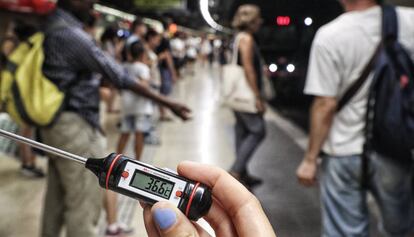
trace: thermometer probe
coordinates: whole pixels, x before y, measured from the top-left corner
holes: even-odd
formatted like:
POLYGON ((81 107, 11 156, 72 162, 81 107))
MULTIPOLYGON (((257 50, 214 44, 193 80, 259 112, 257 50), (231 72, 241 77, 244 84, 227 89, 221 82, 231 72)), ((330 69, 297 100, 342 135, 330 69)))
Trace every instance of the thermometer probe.
POLYGON ((191 220, 195 221, 206 214, 210 209, 212 202, 211 190, 205 185, 182 177, 168 170, 162 169, 134 160, 123 155, 113 153, 103 159, 85 158, 26 138, 0 129, 0 136, 2 136, 28 145, 44 151, 59 157, 65 158, 82 164, 97 176, 101 187, 112 190, 116 192, 147 203, 153 204, 159 201, 167 201, 174 204, 179 209, 191 220))

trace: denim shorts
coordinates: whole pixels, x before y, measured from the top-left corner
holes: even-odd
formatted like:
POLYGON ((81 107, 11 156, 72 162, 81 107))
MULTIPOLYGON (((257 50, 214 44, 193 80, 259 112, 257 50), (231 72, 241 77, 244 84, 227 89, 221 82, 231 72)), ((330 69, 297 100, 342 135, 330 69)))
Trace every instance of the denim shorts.
POLYGON ((153 121, 151 116, 149 115, 127 115, 123 117, 121 121, 121 125, 120 129, 122 133, 142 132, 143 133, 149 132, 152 129, 153 125, 153 121))
POLYGON ((368 190, 361 187, 362 169, 362 160, 360 156, 337 157, 329 156, 325 156, 322 163, 321 174, 321 186, 322 220, 323 224, 322 237, 364 237, 369 236, 369 214, 367 200, 367 193, 370 192, 374 198, 381 212, 380 230, 385 236, 402 237, 414 230, 413 187, 413 171, 412 166, 402 165, 394 163, 391 159, 383 157, 374 153, 369 157, 368 180, 368 190))

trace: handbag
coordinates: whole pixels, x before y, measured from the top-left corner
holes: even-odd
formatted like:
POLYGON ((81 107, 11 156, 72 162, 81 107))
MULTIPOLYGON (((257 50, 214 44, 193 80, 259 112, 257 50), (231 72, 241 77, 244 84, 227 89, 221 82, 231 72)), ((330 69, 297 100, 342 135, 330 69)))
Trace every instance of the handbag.
POLYGON ((223 69, 223 74, 222 97, 223 105, 237 112, 253 113, 257 113, 258 111, 256 107, 256 98, 251 88, 248 83, 243 67, 237 64, 238 60, 238 49, 241 33, 236 38, 234 43, 233 50, 233 54, 231 63, 224 66, 223 69))

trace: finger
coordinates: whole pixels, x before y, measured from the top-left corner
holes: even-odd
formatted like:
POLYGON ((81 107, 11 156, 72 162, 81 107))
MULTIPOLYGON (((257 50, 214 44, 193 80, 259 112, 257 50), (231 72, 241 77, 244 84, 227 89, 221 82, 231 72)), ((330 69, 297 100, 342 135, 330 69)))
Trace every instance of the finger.
POLYGON ((174 237, 178 236, 199 237, 198 231, 191 221, 188 220, 180 210, 179 210, 173 205, 167 202, 157 202, 151 209, 151 214, 156 227, 157 227, 158 231, 160 237, 174 237))
POLYGON ((271 226, 258 200, 240 183, 224 170, 216 167, 201 164, 193 162, 183 162, 179 164, 178 169, 179 174, 190 179, 198 181, 207 185, 212 188, 212 194, 218 201, 231 219, 239 236, 273 236, 275 235, 271 226), (256 218, 251 218, 253 216, 256 218))
POLYGON ((160 237, 160 236, 157 229, 152 217, 151 211, 151 207, 149 206, 145 206, 143 214, 145 227, 148 235, 148 237, 160 237))
POLYGON ((230 210, 229 215, 233 215, 243 204, 249 201, 255 197, 241 184, 229 174, 225 171, 219 168, 211 166, 205 165, 193 162, 186 161, 179 164, 177 169, 179 174, 190 179, 198 181, 207 185, 212 188, 213 195, 217 198, 225 210, 230 210))
POLYGON ((207 214, 204 218, 211 226, 214 230, 217 236, 229 237, 233 236, 237 236, 237 234, 232 222, 231 218, 229 216, 223 209, 219 203, 215 200, 213 200, 212 206, 207 214))

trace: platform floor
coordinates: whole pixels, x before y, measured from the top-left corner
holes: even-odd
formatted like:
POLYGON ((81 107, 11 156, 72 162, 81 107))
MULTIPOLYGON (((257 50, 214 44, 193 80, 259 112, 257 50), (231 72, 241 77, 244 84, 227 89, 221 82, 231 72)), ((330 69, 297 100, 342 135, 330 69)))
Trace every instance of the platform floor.
MULTIPOLYGON (((262 203, 278 236, 297 237, 315 237, 320 236, 319 195, 317 188, 307 189, 298 185, 295 175, 295 170, 303 155, 303 148, 306 143, 306 136, 296 127, 273 111, 269 111, 266 116, 268 136, 256 153, 250 163, 249 169, 251 173, 264 179, 264 184, 253 191, 262 203)), ((160 125, 159 130, 162 142, 161 146, 146 146, 144 153, 143 161, 151 163, 157 166, 174 169, 181 160, 191 160, 219 166, 227 170, 234 160, 233 117, 227 109, 220 107, 218 100, 219 85, 217 68, 198 68, 193 76, 188 76, 178 83, 175 89, 175 96, 178 100, 185 101, 194 110, 194 117, 190 122, 184 123, 177 119, 160 125)), ((38 236, 41 212, 45 186, 45 180, 32 180, 22 177, 19 173, 19 162, 15 159, 0 154, 0 237, 19 237, 38 236)), ((120 219, 135 228, 134 236, 138 237, 146 236, 142 221, 142 211, 136 201, 126 198, 119 198, 120 219)), ((119 115, 107 115, 105 124, 108 134, 108 152, 114 151, 118 135, 116 127, 119 115)), ((100 232, 102 235, 105 224, 104 212, 100 224, 100 232)), ((39 159, 39 163, 45 168, 46 159, 39 159)), ((133 156, 130 146, 125 154, 133 156)))

